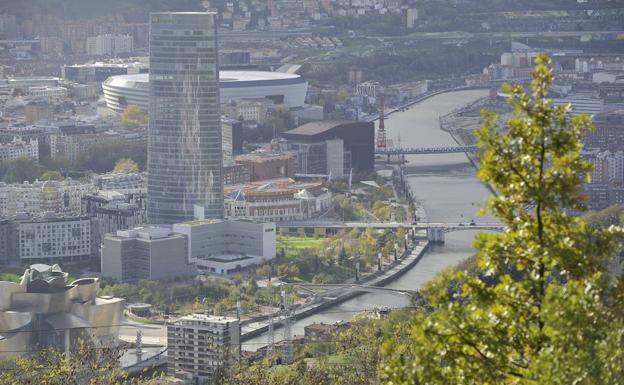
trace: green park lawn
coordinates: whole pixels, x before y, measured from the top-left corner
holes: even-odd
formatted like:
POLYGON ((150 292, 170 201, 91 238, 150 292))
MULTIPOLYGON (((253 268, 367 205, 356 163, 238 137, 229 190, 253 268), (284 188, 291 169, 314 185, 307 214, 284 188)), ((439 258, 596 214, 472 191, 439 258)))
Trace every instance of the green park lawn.
POLYGON ((300 236, 283 236, 279 235, 277 239, 277 246, 279 253, 283 249, 287 258, 291 259, 300 256, 300 251, 305 250, 320 250, 323 246, 324 238, 320 238, 300 236))

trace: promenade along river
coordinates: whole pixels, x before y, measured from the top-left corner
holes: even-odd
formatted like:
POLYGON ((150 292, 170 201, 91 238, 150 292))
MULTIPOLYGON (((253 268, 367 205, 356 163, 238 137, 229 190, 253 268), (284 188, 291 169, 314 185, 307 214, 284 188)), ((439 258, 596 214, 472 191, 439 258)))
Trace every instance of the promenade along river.
MULTIPOLYGON (((463 222, 468 224, 470 220, 491 222, 492 218, 488 216, 483 217, 476 215, 482 204, 489 196, 490 192, 476 177, 476 171, 464 154, 443 154, 439 155, 416 155, 407 157, 406 171, 409 176, 408 180, 417 200, 423 205, 430 222, 463 222)), ((411 107, 407 111, 393 113, 386 119, 386 128, 389 137, 396 142, 400 133, 401 146, 412 147, 427 147, 456 145, 450 135, 440 130, 438 117, 488 94, 486 90, 472 90, 447 93, 435 96, 411 107)), ((456 264, 473 253, 471 242, 477 232, 468 230, 447 234, 445 245, 432 247, 418 264, 405 274, 386 287, 401 289, 417 289, 441 271, 456 264)), ((314 315, 295 322, 292 329, 294 335, 302 335, 304 326, 317 322, 331 323, 340 320, 350 320, 353 315, 364 310, 381 306, 400 307, 409 305, 408 299, 398 295, 366 293, 314 315)), ((265 334, 243 343, 243 349, 254 350, 268 342, 265 334)), ((282 339, 282 328, 275 330, 275 342, 282 339)))

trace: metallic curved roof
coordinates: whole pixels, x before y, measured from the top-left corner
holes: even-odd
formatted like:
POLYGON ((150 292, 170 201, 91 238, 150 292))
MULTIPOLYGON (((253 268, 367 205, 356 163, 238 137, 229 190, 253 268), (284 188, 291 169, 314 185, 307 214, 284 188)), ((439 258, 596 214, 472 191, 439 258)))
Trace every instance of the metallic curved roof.
MULTIPOLYGON (((276 72, 262 71, 219 71, 219 84, 220 88, 238 87, 264 86, 294 84, 305 83, 305 81, 300 75, 276 72)), ((109 86, 125 88, 143 88, 147 89, 149 80, 149 74, 145 73, 140 74, 118 75, 109 77, 104 83, 109 86)))

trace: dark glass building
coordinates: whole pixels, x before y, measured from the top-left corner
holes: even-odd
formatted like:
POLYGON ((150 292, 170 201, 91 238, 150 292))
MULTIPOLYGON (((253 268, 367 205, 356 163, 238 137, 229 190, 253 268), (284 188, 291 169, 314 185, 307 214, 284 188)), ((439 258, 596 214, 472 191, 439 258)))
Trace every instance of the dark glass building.
POLYGON ((298 173, 323 173, 332 168, 331 163, 342 160, 332 158, 343 153, 339 158, 344 158, 344 176, 349 175, 347 170, 352 169, 356 179, 367 177, 374 169, 374 122, 348 121, 317 121, 304 124, 292 130, 284 132, 280 135, 289 142, 292 148, 298 148, 298 173), (342 149, 334 146, 341 144, 336 139, 343 141, 342 149), (301 165, 306 165, 308 170, 302 170, 301 165))
POLYGON ((185 12, 181 13, 150 13, 149 106, 148 166, 148 217, 152 224, 170 224, 196 219, 223 218, 222 147, 219 107, 217 34, 214 13, 185 12))

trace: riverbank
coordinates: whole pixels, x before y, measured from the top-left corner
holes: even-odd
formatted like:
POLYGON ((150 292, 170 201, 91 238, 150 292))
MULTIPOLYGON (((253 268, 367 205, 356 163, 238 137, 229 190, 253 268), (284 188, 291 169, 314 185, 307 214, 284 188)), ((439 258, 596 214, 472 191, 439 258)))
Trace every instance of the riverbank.
MULTIPOLYGON (((488 189, 475 178, 475 169, 463 154, 443 154, 439 155, 407 155, 409 162, 404 168, 410 194, 421 208, 417 213, 422 221, 459 223, 477 217, 482 203, 491 195, 488 189)), ((402 145, 417 147, 434 147, 455 145, 449 134, 440 130, 438 118, 477 99, 487 96, 487 90, 470 90, 472 91, 449 92, 430 97, 404 111, 396 111, 386 122, 387 136, 395 140, 400 136, 402 145)), ((390 282, 385 283, 385 287, 400 291, 417 291, 439 273, 459 263, 474 254, 474 250, 471 246, 476 231, 462 231, 446 234, 444 245, 430 244, 417 263, 390 282)), ((373 293, 359 293, 354 297, 304 318, 300 318, 291 325, 293 335, 300 335, 304 333, 304 327, 313 323, 333 323, 339 321, 349 321, 355 314, 380 307, 401 308, 411 305, 407 297, 381 291, 373 293)), ((254 350, 268 343, 268 332, 247 340, 242 347, 247 350, 254 350)), ((274 334, 273 341, 277 342, 282 339, 281 330, 274 334)), ((487 215, 480 219, 487 222, 495 220, 487 215)))
MULTIPOLYGON (((429 246, 429 242, 425 241, 421 241, 416 243, 406 256, 390 265, 387 269, 374 273, 365 277, 353 285, 373 287, 381 287, 400 277, 413 267, 421 260, 429 246)), ((366 288, 349 287, 348 283, 345 288, 333 294, 332 298, 323 297, 317 298, 317 302, 307 304, 293 311, 292 320, 301 319, 322 311, 358 296, 365 292, 366 288)), ((245 342, 268 331, 269 326, 268 321, 247 320, 241 322, 241 341, 245 342)), ((283 318, 276 318, 274 321, 274 329, 280 327, 283 318)))

